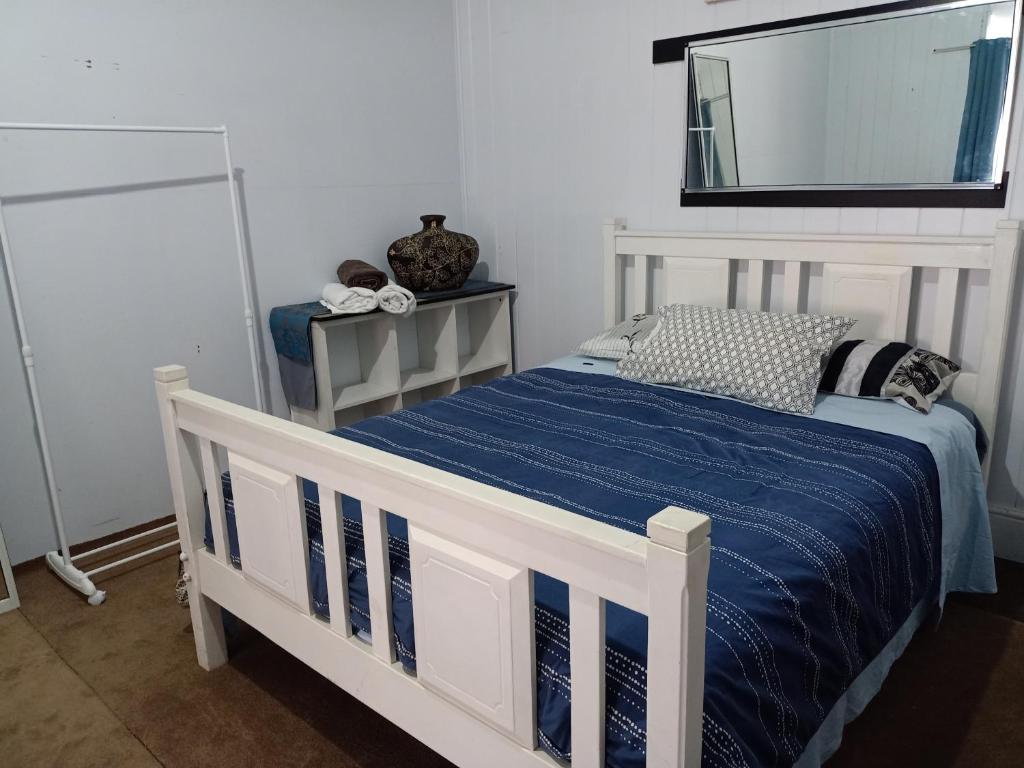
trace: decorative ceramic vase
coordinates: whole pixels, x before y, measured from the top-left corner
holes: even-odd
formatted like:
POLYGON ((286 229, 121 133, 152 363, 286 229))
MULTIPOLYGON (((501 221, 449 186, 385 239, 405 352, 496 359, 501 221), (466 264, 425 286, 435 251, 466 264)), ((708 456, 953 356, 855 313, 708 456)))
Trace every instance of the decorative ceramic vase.
POLYGON ((443 223, 446 217, 442 215, 425 215, 420 217, 423 227, 421 231, 399 239, 392 243, 388 250, 388 260, 399 285, 415 292, 448 290, 462 287, 476 264, 479 256, 479 244, 473 237, 445 229, 443 223))

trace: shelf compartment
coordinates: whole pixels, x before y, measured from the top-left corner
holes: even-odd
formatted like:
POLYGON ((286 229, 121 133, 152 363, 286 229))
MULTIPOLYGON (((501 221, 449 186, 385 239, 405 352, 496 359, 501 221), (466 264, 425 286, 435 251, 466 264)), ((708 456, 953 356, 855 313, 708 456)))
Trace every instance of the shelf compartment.
POLYGON ((360 405, 372 401, 398 394, 398 388, 393 386, 389 387, 383 387, 372 382, 364 382, 355 384, 340 386, 333 388, 334 402, 334 407, 336 411, 360 405))
POLYGON ((508 296, 502 295, 456 305, 456 317, 458 336, 458 370, 460 376, 467 376, 494 368, 507 366, 511 360, 508 296))
POLYGON ((314 354, 317 346, 322 346, 325 357, 329 362, 328 370, 329 378, 320 390, 332 392, 334 411, 340 411, 373 400, 397 394, 400 387, 395 321, 392 317, 383 315, 358 322, 347 322, 313 327, 318 331, 314 337, 314 354))
POLYGON ((456 378, 458 374, 455 315, 452 305, 437 307, 423 307, 411 318, 400 318, 396 320, 396 330, 398 349, 400 389, 404 392, 414 390, 456 378))
POLYGON ((510 306, 507 292, 471 296, 419 306, 409 319, 383 313, 342 316, 316 321, 311 326, 316 387, 320 397, 315 411, 291 407, 292 420, 326 430, 459 391, 460 387, 483 382, 511 372, 510 306))
POLYGON ((506 374, 507 363, 469 373, 462 374, 459 379, 459 389, 466 389, 472 386, 480 385, 501 377, 506 374))
POLYGON ((479 372, 498 367, 504 368, 509 362, 507 356, 497 355, 486 357, 479 355, 466 354, 459 357, 459 376, 468 376, 479 372))
POLYGON ((452 379, 405 392, 402 395, 403 403, 403 407, 407 408, 425 402, 452 394, 458 391, 459 387, 459 380, 454 378, 452 379))
POLYGON ((403 407, 401 394, 397 394, 367 401, 361 404, 351 406, 335 411, 334 418, 336 428, 350 425, 371 417, 385 414, 399 409, 403 407))
POLYGON ((428 386, 455 379, 454 370, 439 371, 426 368, 414 368, 401 371, 401 388, 402 392, 414 391, 428 386))

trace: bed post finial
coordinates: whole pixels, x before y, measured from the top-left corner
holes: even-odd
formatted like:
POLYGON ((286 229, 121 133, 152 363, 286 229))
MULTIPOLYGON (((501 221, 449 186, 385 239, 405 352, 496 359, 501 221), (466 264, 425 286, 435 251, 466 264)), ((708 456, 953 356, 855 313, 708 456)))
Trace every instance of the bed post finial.
POLYGON ((697 767, 701 763, 704 683, 707 587, 710 558, 710 520, 706 515, 676 507, 668 507, 648 520, 647 566, 649 590, 647 721, 647 765, 662 767, 674 766, 697 767))
POLYGON ((154 380, 159 383, 170 383, 182 380, 187 381, 188 377, 187 370, 184 366, 178 365, 169 365, 154 368, 154 380))
POLYGON ((604 278, 604 326, 609 327, 619 322, 622 305, 617 284, 618 264, 617 249, 615 239, 616 232, 626 230, 626 220, 622 218, 609 218, 604 221, 603 226, 604 278))
POLYGON ((195 554, 204 547, 205 507, 199 458, 196 454, 194 440, 187 440, 187 435, 179 429, 173 396, 189 388, 188 374, 184 366, 170 365, 154 369, 154 378, 176 520, 179 534, 182 557, 186 570, 184 575, 187 586, 193 633, 199 665, 206 670, 211 670, 227 662, 227 653, 220 608, 201 592, 199 565, 195 560, 195 554))
POLYGON ((706 515, 677 507, 670 506, 650 518, 647 523, 647 535, 653 542, 685 554, 692 553, 709 538, 711 522, 706 515))

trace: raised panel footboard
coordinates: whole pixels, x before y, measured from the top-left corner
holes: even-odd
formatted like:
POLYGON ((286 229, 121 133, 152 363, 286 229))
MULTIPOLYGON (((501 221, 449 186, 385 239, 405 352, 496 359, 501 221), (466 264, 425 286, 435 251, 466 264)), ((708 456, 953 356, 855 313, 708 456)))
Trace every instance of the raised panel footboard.
MULTIPOLYGON (((235 516, 242 572, 246 577, 309 614, 311 605, 308 576, 308 547, 303 498, 297 478, 229 451, 229 461, 235 510, 235 516)), ((219 478, 212 478, 212 484, 219 487, 219 478)))
POLYGON ((605 761, 605 604, 611 601, 649 616, 647 765, 660 768, 700 765, 709 518, 691 511, 669 508, 652 517, 645 537, 502 490, 191 391, 183 367, 169 366, 155 373, 199 660, 207 670, 227 661, 219 610, 223 607, 456 764, 463 766, 553 766, 555 761, 537 748, 533 579, 540 572, 569 585, 572 760, 574 768, 603 768, 605 761), (417 677, 396 663, 387 514, 407 519, 417 677), (341 494, 360 500, 372 644, 351 633, 343 520, 339 498, 341 494), (313 612, 302 478, 318 484, 329 619, 313 612), (242 568, 232 565, 217 456, 227 452, 242 568), (216 553, 205 548, 204 484, 210 497, 209 513, 216 553))
POLYGON ((532 594, 530 570, 481 554, 414 526, 408 528, 418 677, 425 686, 446 697, 502 730, 522 745, 534 748, 536 740, 532 594))

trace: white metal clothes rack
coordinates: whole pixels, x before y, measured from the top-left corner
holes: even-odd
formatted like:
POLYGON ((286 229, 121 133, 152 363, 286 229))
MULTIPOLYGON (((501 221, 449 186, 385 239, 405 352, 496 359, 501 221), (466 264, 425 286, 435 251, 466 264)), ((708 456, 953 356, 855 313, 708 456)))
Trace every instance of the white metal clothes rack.
MULTIPOLYGON (((69 548, 45 426, 42 405, 34 369, 34 353, 29 341, 14 266, 14 259, 3 215, 2 200, 0 198, 0 247, 10 288, 18 338, 25 369, 39 448, 43 461, 49 501, 60 549, 46 553, 46 561, 51 570, 66 583, 87 597, 90 604, 99 605, 105 600, 106 592, 95 587, 91 577, 128 562, 140 559, 178 545, 178 539, 86 571, 77 568, 74 562, 176 527, 172 523, 72 556, 69 548)), ((59 124, 0 122, 0 130, 151 133, 170 134, 210 134, 222 136, 233 223, 237 259, 240 272, 254 388, 258 408, 266 413, 265 397, 260 374, 260 354, 257 343, 250 279, 250 267, 242 239, 242 228, 227 126, 187 127, 179 126, 59 124)))

